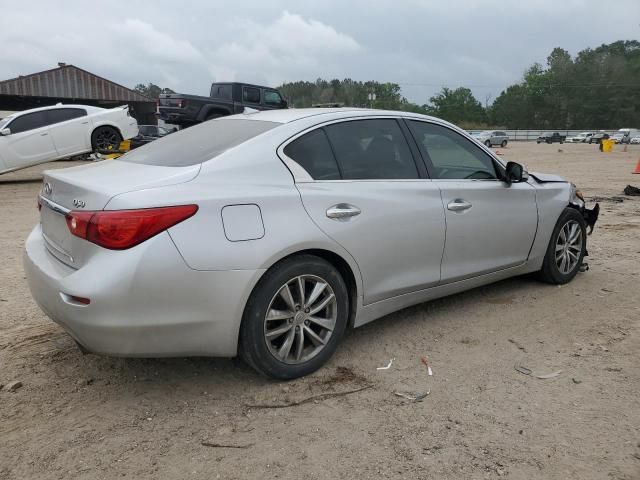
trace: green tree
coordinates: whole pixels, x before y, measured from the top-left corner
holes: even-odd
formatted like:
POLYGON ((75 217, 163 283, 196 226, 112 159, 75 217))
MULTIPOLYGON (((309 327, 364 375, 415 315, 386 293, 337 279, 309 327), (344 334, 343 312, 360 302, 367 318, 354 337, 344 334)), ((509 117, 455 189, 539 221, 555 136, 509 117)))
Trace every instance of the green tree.
POLYGON ((169 88, 162 88, 152 83, 148 83, 147 85, 141 84, 136 85, 133 90, 141 94, 153 99, 157 99, 160 94, 168 94, 177 93, 169 88))
POLYGON ((470 89, 461 87, 454 90, 444 87, 438 94, 430 98, 430 105, 427 106, 427 111, 432 115, 454 123, 460 123, 462 122, 480 124, 486 122, 486 114, 482 105, 473 95, 470 89))

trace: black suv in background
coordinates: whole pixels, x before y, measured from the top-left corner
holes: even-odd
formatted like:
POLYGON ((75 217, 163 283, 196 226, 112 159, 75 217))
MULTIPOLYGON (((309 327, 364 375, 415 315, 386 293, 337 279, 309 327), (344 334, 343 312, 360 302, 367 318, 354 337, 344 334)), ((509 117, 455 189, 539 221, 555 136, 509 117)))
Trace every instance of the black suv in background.
POLYGON ((161 94, 158 101, 159 115, 165 122, 183 127, 187 127, 211 119, 243 112, 245 107, 258 110, 283 109, 288 107, 287 102, 278 90, 268 87, 235 82, 229 83, 212 83, 210 97, 183 94, 179 93, 171 94, 161 94))

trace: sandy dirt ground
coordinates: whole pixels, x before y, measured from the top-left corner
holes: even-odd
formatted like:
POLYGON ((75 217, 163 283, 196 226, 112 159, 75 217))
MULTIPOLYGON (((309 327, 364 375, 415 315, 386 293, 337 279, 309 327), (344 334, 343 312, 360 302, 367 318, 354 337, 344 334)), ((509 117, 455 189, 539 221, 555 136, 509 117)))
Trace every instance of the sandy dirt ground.
MULTIPOLYGON (((601 221, 589 239, 590 269, 565 286, 549 286, 529 277, 513 279, 401 311, 352 332, 327 366, 312 376, 287 383, 266 380, 235 359, 120 359, 81 354, 64 331, 46 318, 32 301, 24 277, 21 259, 24 239, 37 220, 36 198, 43 166, 0 177, 0 384, 20 380, 24 385, 14 392, 0 389, 0 479, 211 479, 276 478, 280 479, 391 478, 434 479, 640 479, 640 198, 621 195, 626 184, 640 185, 640 175, 630 174, 640 156, 640 145, 602 155, 591 145, 557 145, 515 144, 500 150, 505 158, 525 163, 531 171, 558 172, 576 183, 590 199, 601 197, 601 221), (424 393, 431 393, 417 404, 394 395, 395 391, 424 393), (290 408, 255 408, 303 400, 316 395, 320 397, 290 408), (428 377, 419 357, 428 354, 435 375, 428 377), (369 387, 351 395, 321 396, 369 387), (539 379, 534 376, 561 371, 555 378, 539 379), (533 375, 519 373, 514 366, 528 367, 533 375), (376 370, 395 358, 390 370, 376 370)), ((71 164, 59 162, 45 168, 61 168, 71 164)))

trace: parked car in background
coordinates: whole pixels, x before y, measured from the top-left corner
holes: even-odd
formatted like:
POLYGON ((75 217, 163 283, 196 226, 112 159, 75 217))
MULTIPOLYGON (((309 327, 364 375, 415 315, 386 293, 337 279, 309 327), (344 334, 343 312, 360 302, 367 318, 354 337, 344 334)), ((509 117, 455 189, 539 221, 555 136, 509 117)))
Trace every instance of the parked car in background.
POLYGON ((566 141, 570 143, 587 143, 593 135, 593 133, 591 132, 583 132, 571 137, 566 138, 566 141))
POLYGON ((611 140, 613 140, 616 144, 623 143, 624 137, 625 139, 625 134, 623 133, 616 133, 611 136, 611 140))
POLYGON ((601 140, 606 140, 610 138, 609 134, 608 134, 604 132, 599 132, 595 134, 589 139, 588 143, 590 144, 594 143, 599 144, 603 141, 601 140))
POLYGON ((551 144, 557 142, 563 144, 567 136, 563 136, 556 132, 550 133, 544 134, 538 137, 536 141, 537 144, 544 143, 551 144))
POLYGON ((220 118, 177 132, 112 161, 45 172, 39 221, 26 241, 24 260, 27 281, 37 304, 87 351, 118 356, 242 356, 251 367, 268 376, 285 379, 303 376, 319 368, 332 356, 347 329, 360 326, 402 308, 517 275, 535 272, 548 283, 565 284, 578 274, 587 247, 586 217, 593 218, 574 185, 555 175, 528 173, 518 163, 503 161, 462 130, 442 120, 413 113, 380 110, 311 108, 262 112, 220 118))
POLYGON ((640 136, 636 136, 632 138, 631 137, 630 144, 640 144, 640 136))
POLYGON ((130 116, 128 106, 118 107, 111 109, 80 105, 60 105, 39 108, 23 111, 6 117, 0 121, 0 174, 38 164, 99 150, 116 149, 122 140, 132 138, 138 134, 137 120, 130 116))
POLYGON ((288 108, 287 102, 278 90, 268 87, 234 82, 229 83, 212 83, 209 97, 190 95, 178 93, 172 94, 161 94, 158 101, 158 105, 160 118, 169 123, 187 127, 212 119, 244 112, 245 106, 255 110, 267 110, 288 108))
POLYGON ((137 135, 131 139, 131 149, 133 149, 146 144, 150 142, 174 132, 176 130, 164 128, 160 126, 154 125, 139 125, 138 128, 138 135, 137 135))
POLYGON ((616 140, 616 143, 630 143, 631 139, 636 136, 640 136, 640 130, 636 129, 626 128, 622 128, 615 133, 612 138, 616 140))
POLYGON ((503 131, 484 131, 473 135, 477 140, 489 147, 493 146, 498 145, 504 148, 507 144, 509 140, 508 135, 503 131))

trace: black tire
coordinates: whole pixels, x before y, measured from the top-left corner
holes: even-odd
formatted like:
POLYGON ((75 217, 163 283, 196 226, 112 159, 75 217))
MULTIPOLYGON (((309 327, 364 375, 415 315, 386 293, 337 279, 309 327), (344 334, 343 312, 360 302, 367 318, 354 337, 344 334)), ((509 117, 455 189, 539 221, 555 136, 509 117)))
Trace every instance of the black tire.
POLYGON ((116 128, 109 126, 101 126, 94 130, 91 137, 91 141, 93 150, 117 150, 122 140, 122 137, 120 133, 116 128))
MULTIPOLYGON (((349 308, 349 296, 345 282, 336 268, 324 259, 306 254, 288 258, 277 264, 265 273, 254 289, 246 305, 240 330, 239 349, 241 358, 258 372, 269 377, 282 380, 289 380, 310 374, 326 363, 335 351, 344 334, 348 322, 349 308), (329 338, 319 352, 308 360, 301 363, 286 363, 272 353, 265 334, 265 319, 269 308, 283 286, 301 275, 317 277, 329 285, 335 295, 336 321, 329 338)), ((298 328, 304 330, 306 326, 295 327, 297 336, 298 328)))
POLYGON ((537 141, 536 139, 536 143, 539 144, 541 143, 541 140, 538 139, 537 141))
POLYGON ((577 274, 579 270, 586 252, 586 223, 582 215, 574 208, 566 207, 560 216, 553 231, 544 259, 542 268, 539 273, 539 278, 547 283, 556 284, 564 284, 570 282, 577 274), (581 234, 581 247, 577 262, 574 267, 567 272, 563 273, 558 266, 556 259, 556 249, 562 229, 571 222, 576 222, 579 226, 581 234))
POLYGON ((490 140, 486 140, 484 144, 488 147, 490 148, 491 146, 492 145, 490 140))
POLYGON ((506 147, 508 142, 505 140, 503 140, 501 144, 501 147, 504 148, 506 147))

